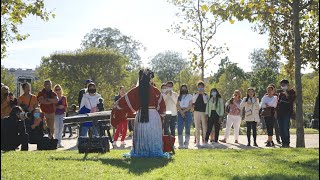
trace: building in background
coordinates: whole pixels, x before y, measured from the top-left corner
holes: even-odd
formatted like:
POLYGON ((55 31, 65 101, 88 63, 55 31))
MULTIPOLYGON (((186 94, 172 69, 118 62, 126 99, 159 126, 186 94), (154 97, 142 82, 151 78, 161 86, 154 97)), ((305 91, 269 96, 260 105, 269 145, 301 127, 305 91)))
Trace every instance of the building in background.
POLYGON ((35 70, 31 69, 27 69, 17 68, 19 69, 13 68, 9 68, 11 69, 7 69, 9 73, 13 75, 15 79, 16 89, 12 92, 14 93, 16 97, 18 97, 23 94, 23 90, 22 89, 21 84, 25 82, 29 82, 30 84, 36 79, 35 74, 35 70))

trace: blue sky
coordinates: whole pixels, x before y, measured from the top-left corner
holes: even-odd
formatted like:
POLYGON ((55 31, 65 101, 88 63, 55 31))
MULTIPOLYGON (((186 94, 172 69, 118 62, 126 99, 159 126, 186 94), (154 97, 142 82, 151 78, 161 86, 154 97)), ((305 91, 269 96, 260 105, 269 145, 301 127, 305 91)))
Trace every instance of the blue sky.
MULTIPOLYGON (((8 68, 34 68, 40 65, 41 57, 47 56, 56 51, 73 50, 80 48, 80 44, 85 34, 96 28, 103 28, 108 27, 117 28, 124 34, 129 35, 143 43, 147 50, 139 52, 146 67, 150 59, 158 53, 167 50, 174 50, 182 53, 184 57, 187 57, 187 51, 193 48, 192 44, 179 38, 180 36, 166 31, 174 21, 175 17, 176 8, 165 0, 93 0, 89 1, 79 0, 69 0, 65 1, 49 0, 45 1, 47 11, 54 10, 56 17, 46 22, 32 16, 28 17, 20 27, 21 32, 30 34, 27 40, 10 44, 8 48, 8 57, 1 63, 8 68)), ((228 22, 224 22, 218 29, 214 43, 221 44, 226 43, 230 50, 227 54, 232 62, 238 63, 240 67, 246 71, 250 71, 250 62, 248 58, 250 52, 255 48, 267 48, 268 43, 268 39, 267 35, 260 35, 250 29, 252 25, 246 22, 237 22, 233 25, 228 22)), ((216 72, 218 68, 217 65, 221 60, 217 59, 209 64, 206 74, 216 72)))

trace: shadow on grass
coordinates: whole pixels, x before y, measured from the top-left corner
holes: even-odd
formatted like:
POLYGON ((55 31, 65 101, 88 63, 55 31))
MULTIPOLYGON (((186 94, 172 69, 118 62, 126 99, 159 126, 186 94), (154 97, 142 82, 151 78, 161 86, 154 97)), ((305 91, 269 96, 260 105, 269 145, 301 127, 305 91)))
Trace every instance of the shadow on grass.
POLYGON ((158 158, 133 158, 129 159, 119 158, 113 159, 115 158, 99 158, 99 155, 94 157, 89 157, 89 159, 86 155, 84 158, 61 157, 54 157, 50 158, 51 160, 64 161, 71 161, 69 160, 78 161, 84 161, 82 162, 89 161, 100 162, 105 165, 108 165, 123 169, 128 169, 128 172, 136 175, 140 175, 147 172, 150 172, 155 169, 165 167, 169 162, 173 161, 172 159, 158 158))
POLYGON ((269 174, 267 175, 255 175, 239 176, 235 176, 230 179, 235 180, 257 180, 255 179, 264 180, 293 180, 310 179, 315 179, 311 177, 306 175, 300 175, 296 176, 292 175, 274 174, 269 174))

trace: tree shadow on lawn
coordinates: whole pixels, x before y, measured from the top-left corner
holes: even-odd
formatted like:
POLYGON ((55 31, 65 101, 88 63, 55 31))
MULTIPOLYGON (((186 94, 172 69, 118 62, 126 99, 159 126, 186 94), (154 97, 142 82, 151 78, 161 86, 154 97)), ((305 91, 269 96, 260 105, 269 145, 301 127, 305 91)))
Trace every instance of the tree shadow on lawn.
POLYGON ((136 175, 140 175, 147 172, 150 172, 155 169, 165 167, 169 162, 173 161, 172 159, 158 158, 133 158, 129 159, 121 158, 100 158, 98 154, 98 157, 92 157, 88 158, 86 155, 84 158, 61 157, 52 157, 51 160, 58 160, 63 161, 63 160, 67 161, 71 160, 78 161, 84 161, 82 162, 88 161, 92 161, 96 162, 101 161, 104 165, 108 165, 117 167, 123 169, 128 169, 128 172, 136 175))

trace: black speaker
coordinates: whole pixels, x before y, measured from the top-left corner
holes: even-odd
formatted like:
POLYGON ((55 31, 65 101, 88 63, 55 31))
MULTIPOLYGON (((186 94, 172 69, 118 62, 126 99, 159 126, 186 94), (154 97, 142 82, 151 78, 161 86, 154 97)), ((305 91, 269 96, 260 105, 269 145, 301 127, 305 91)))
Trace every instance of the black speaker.
POLYGON ((92 137, 91 139, 88 137, 82 137, 82 136, 78 138, 78 149, 79 153, 103 153, 110 152, 109 139, 107 136, 97 137, 92 137))

